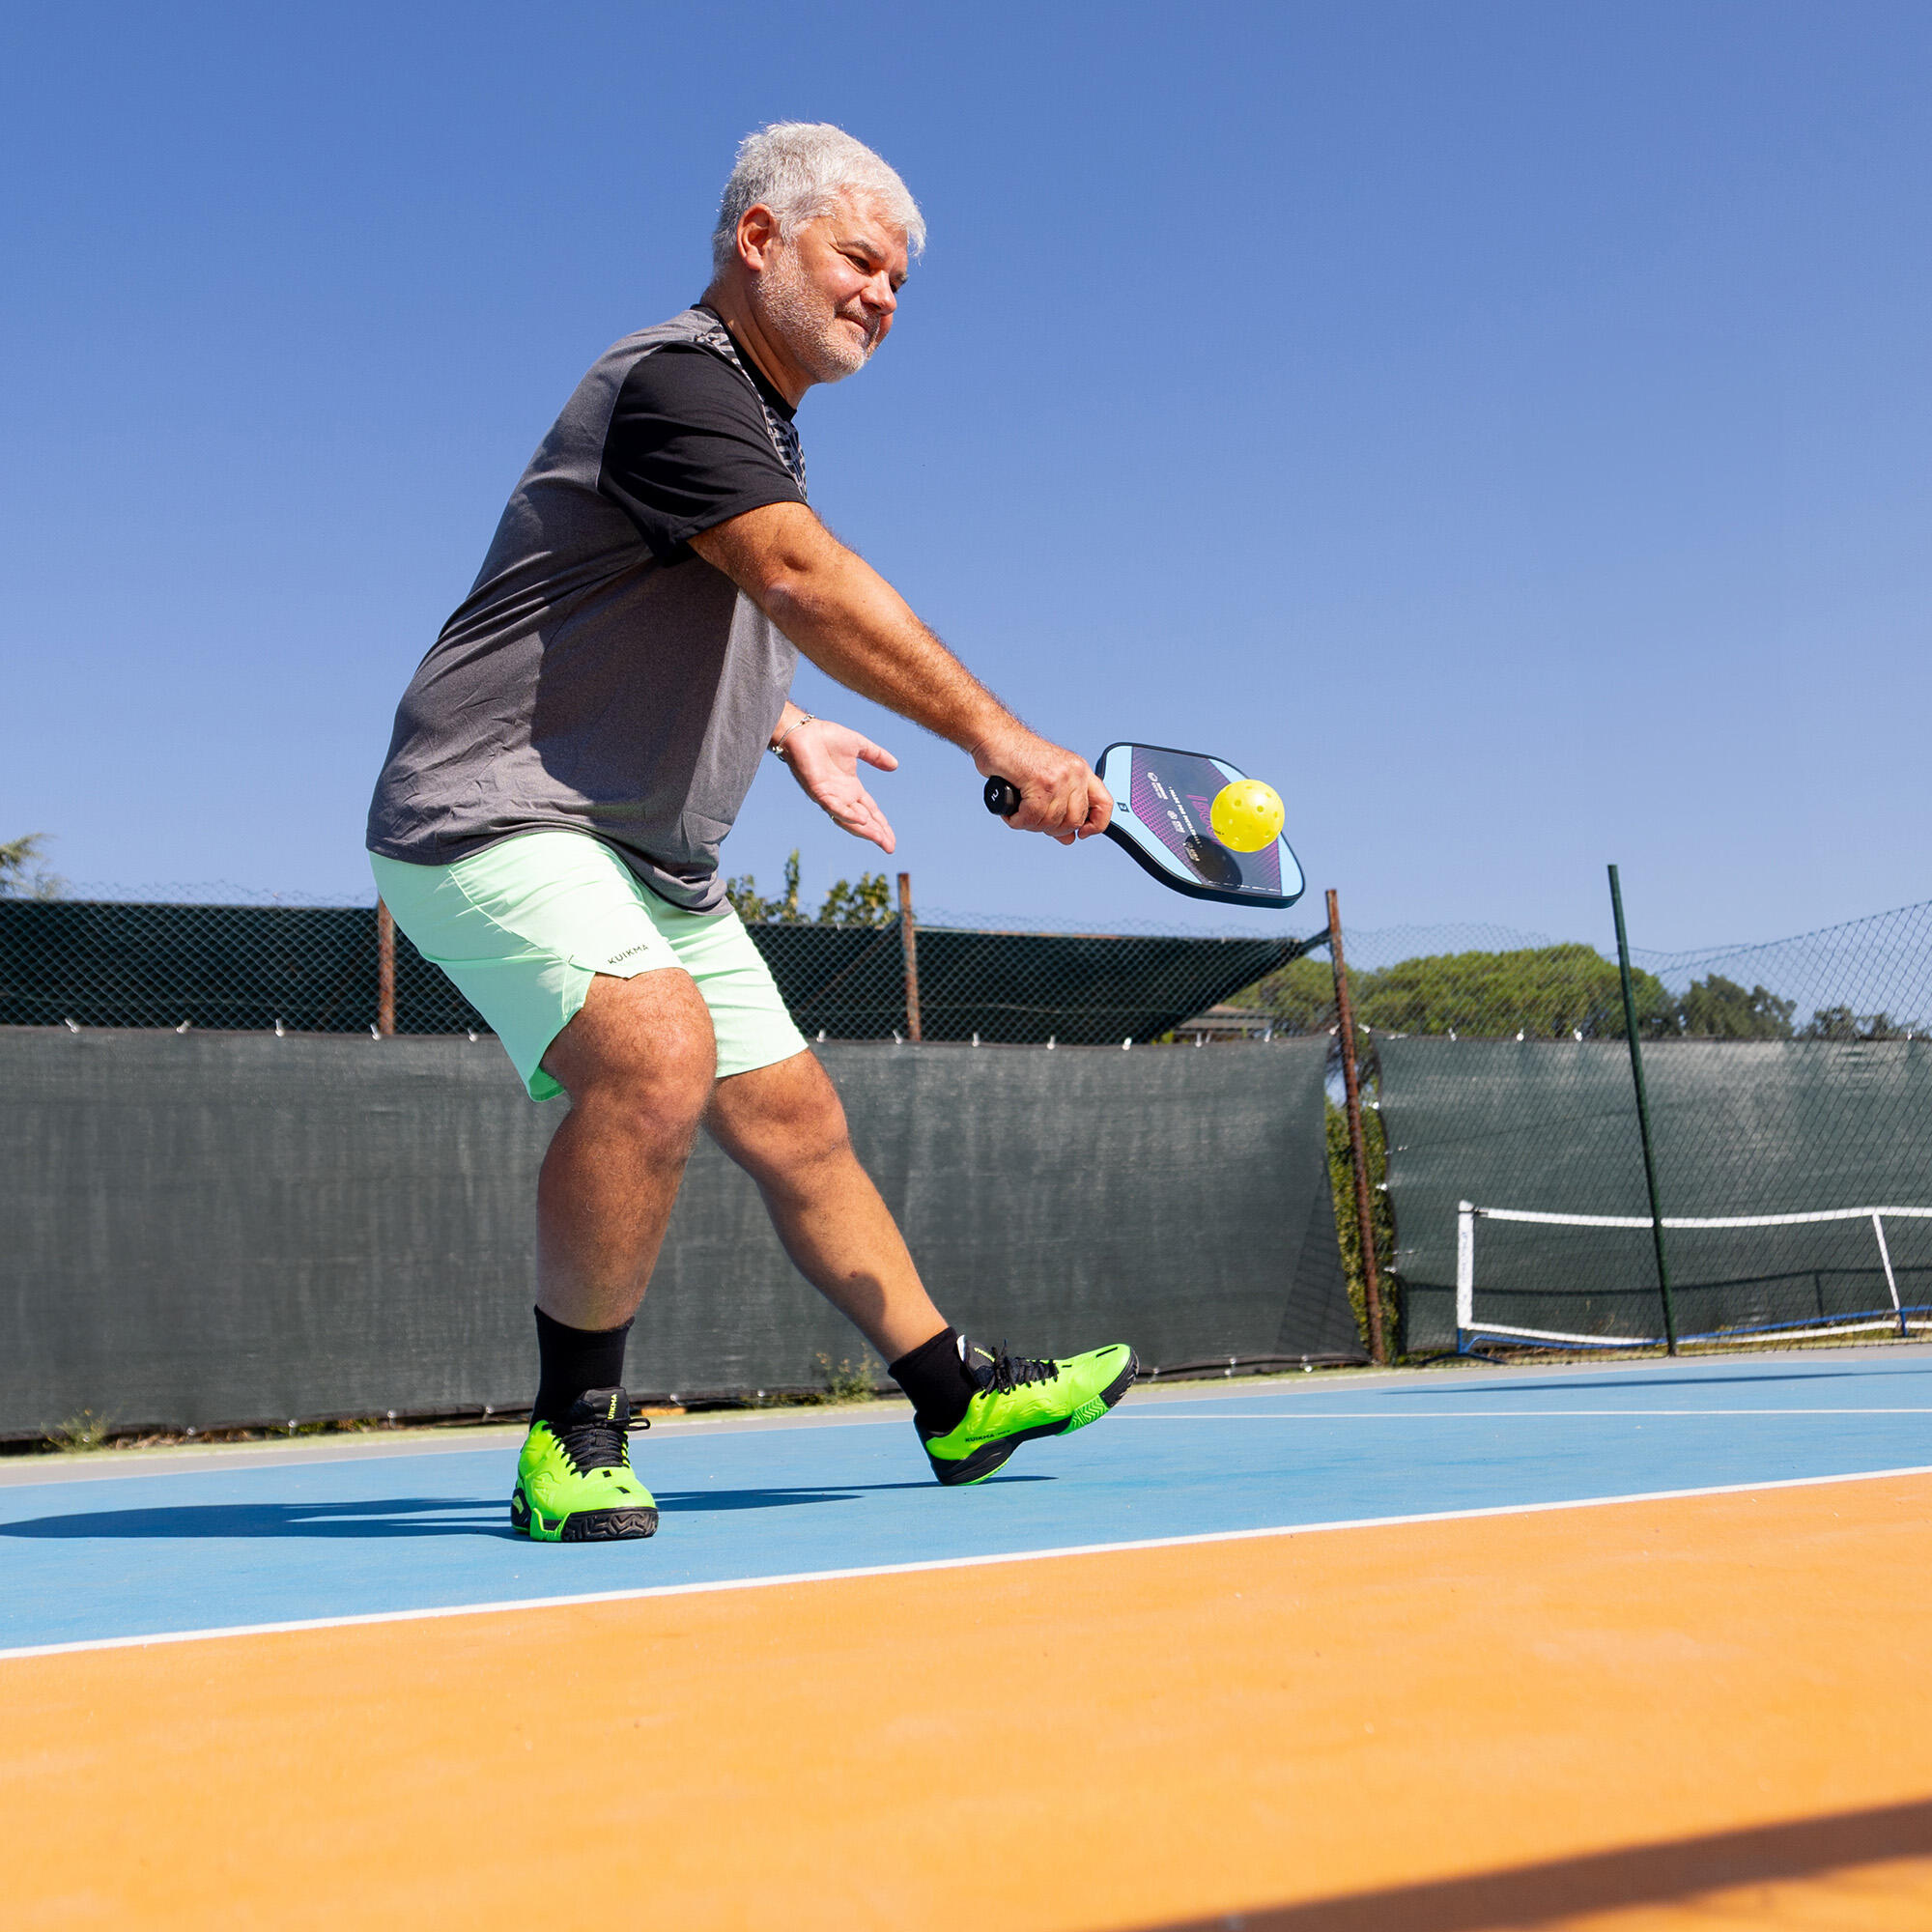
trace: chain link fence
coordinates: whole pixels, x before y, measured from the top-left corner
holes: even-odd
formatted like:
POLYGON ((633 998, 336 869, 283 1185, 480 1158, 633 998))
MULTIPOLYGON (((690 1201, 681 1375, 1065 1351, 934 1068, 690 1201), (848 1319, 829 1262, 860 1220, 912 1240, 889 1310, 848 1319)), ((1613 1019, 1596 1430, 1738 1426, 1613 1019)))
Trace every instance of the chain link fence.
MULTIPOLYGON (((1652 1346, 1673 1330, 1684 1341, 1917 1332, 1932 1316, 1932 908, 1921 904, 1772 944, 1671 953, 1634 950, 1631 993, 1650 1109, 1651 1174, 1647 1176, 1618 962, 1594 946, 1479 925, 1365 930, 1347 937, 1367 1105, 1364 1148, 1391 1339, 1411 1353, 1491 1345, 1652 1346)), ((939 912, 904 921, 874 896, 833 919, 760 917, 749 926, 808 1038, 1077 1046, 1253 1042, 1338 1031, 1326 933, 1268 937, 1150 929, 1076 931, 939 912)), ((0 1025, 367 1032, 482 1034, 486 1023, 397 931, 387 972, 378 909, 203 889, 134 900, 96 889, 85 897, 0 899, 0 1025)), ((1351 1295, 1364 1323, 1364 1276, 1347 1134, 1338 1110, 1330 1118, 1331 1169, 1351 1295)), ((1331 1061, 1330 1100, 1341 1101, 1339 1054, 1331 1061)))
MULTIPOLYGON (((1631 990, 1649 1118, 1649 1175, 1618 962, 1592 947, 1478 926, 1355 933, 1349 940, 1355 1014, 1372 1080, 1391 1223, 1389 1251, 1410 1351, 1487 1346, 1622 1347, 1917 1333, 1932 1319, 1932 905, 1916 905, 1774 943, 1670 953, 1633 948, 1631 990)), ((1295 961, 1245 995, 1286 1026, 1334 1024, 1324 962, 1295 961)))
MULTIPOLYGON (((118 897, 0 898, 0 1025, 421 1034, 485 1033, 488 1023, 397 929, 386 938, 376 906, 212 898, 218 888, 161 901, 118 897)), ((977 928, 942 915, 915 923, 885 911, 862 923, 774 919, 748 926, 796 1021, 810 1037, 1081 1045, 1267 1035, 1267 1017, 1213 1015, 1243 989, 1302 955, 1310 942, 1298 938, 1183 934, 1154 929, 1097 932, 977 928)))
MULTIPOLYGON (((293 902, 241 903, 156 902, 102 897, 43 900, 0 899, 0 1025, 352 1033, 374 1031, 380 1020, 379 931, 375 908, 293 902)), ((447 980, 398 933, 394 946, 395 1031, 427 1034, 482 1032, 486 1025, 447 980)))

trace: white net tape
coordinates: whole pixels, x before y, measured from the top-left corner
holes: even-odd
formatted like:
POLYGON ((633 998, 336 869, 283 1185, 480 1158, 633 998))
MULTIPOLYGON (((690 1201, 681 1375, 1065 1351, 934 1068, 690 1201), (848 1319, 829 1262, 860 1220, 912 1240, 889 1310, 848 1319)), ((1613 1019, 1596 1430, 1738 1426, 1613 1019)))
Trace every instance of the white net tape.
MULTIPOLYGON (((1922 1312, 1903 1306, 1885 1222, 1932 1220, 1932 1207, 1871 1206, 1784 1213, 1729 1216, 1662 1217, 1655 1225, 1665 1231, 1766 1230, 1838 1222, 1868 1222, 1890 1304, 1890 1309, 1681 1335, 1679 1341, 1701 1343, 1762 1342, 1775 1328, 1799 1336, 1827 1336, 1893 1329, 1902 1336, 1931 1325, 1922 1312)), ((1664 1334, 1630 1336, 1571 1332, 1478 1320, 1477 1286, 1476 1224, 1483 1220, 1561 1228, 1653 1230, 1650 1216, 1596 1215, 1485 1207, 1463 1201, 1458 1205, 1456 1306, 1458 1351, 1483 1339, 1574 1348, 1639 1349, 1662 1346, 1664 1334)))

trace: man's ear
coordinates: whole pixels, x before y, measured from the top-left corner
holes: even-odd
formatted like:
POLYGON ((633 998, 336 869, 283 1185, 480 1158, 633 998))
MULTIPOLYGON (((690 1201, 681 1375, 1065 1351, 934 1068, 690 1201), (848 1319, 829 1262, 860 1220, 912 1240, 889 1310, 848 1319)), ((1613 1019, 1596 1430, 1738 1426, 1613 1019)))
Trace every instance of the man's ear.
POLYGON ((780 226, 774 212, 761 203, 753 203, 740 217, 736 230, 737 248, 740 260, 752 271, 760 272, 769 266, 772 253, 781 242, 780 226))

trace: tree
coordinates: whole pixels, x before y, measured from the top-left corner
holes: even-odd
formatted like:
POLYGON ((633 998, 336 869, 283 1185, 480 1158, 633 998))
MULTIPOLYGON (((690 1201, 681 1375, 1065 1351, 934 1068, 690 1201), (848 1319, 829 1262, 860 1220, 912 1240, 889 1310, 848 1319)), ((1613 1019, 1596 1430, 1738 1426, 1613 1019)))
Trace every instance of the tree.
MULTIPOLYGON (((1390 1033, 1489 1036, 1623 1037, 1626 1030, 1618 967, 1587 945, 1570 944, 1496 952, 1474 952, 1418 957, 1354 978, 1354 1005, 1358 1018, 1374 1030, 1390 1033)), ((1676 1006, 1660 980, 1640 971, 1633 976, 1639 1031, 1646 1035, 1675 1031, 1676 1006)))
POLYGON ((726 878, 725 895, 745 923, 813 923, 864 927, 887 926, 893 923, 888 880, 884 873, 861 873, 856 884, 844 879, 835 881, 814 919, 809 922, 800 907, 801 865, 799 849, 794 848, 785 862, 783 891, 779 897, 767 899, 758 894, 753 874, 726 878))
MULTIPOLYGON (((1587 946, 1576 944, 1500 952, 1474 952, 1413 957, 1376 971, 1350 971, 1356 1020, 1379 1032, 1532 1037, 1621 1037, 1625 1031, 1618 967, 1587 946)), ((1269 1011, 1284 1032, 1323 1030, 1335 1022, 1332 971, 1327 959, 1310 956, 1278 969, 1236 997, 1236 1004, 1269 1011)), ((1633 976, 1640 1029, 1646 1036, 1676 1031, 1677 1008, 1656 977, 1640 972, 1633 976)))
POLYGON ((888 880, 884 873, 861 874, 855 886, 842 879, 835 881, 817 915, 817 923, 846 926, 874 927, 890 925, 894 923, 888 880))
MULTIPOLYGON (((1356 1018, 1377 1032, 1539 1038, 1622 1038, 1626 1030, 1617 964, 1585 945, 1570 944, 1495 952, 1472 952, 1413 957, 1375 971, 1354 970, 1351 982, 1356 1018)), ((1692 984, 1676 1000, 1654 975, 1638 970, 1632 979, 1641 1037, 1732 1039, 1875 1039, 1904 1037, 1905 1027, 1886 1013, 1860 1014, 1847 1008, 1822 1009, 1801 1032, 1794 1025, 1796 1004, 1756 983, 1748 989, 1716 973, 1692 984)), ((1331 970, 1325 958, 1303 957, 1278 970, 1234 997, 1234 1004, 1270 1013, 1282 1032, 1322 1031, 1335 1023, 1331 970)))
MULTIPOLYGON (((1352 1162, 1346 1113, 1331 1101, 1325 1104, 1326 1153, 1337 1232, 1350 1299, 1363 1347, 1373 1354, 1352 1162)), ((1378 1298, 1382 1313, 1386 1354, 1391 1361, 1401 1355, 1401 1286, 1392 1269, 1395 1242, 1391 1197, 1386 1187, 1387 1143, 1378 1110, 1363 1109, 1364 1150, 1371 1186, 1372 1225, 1378 1269, 1378 1298)))
POLYGON ((781 897, 768 900, 757 894, 754 875, 749 874, 726 878, 725 896, 746 923, 803 923, 804 917, 799 908, 800 873, 800 853, 795 847, 787 859, 784 869, 784 890, 781 897))
POLYGON ((1277 1031, 1295 1035, 1324 1030, 1333 1024, 1335 1011, 1332 970, 1325 953, 1321 958, 1306 955, 1289 962, 1233 997, 1231 1005, 1270 1014, 1277 1031))
POLYGON ((1907 1030, 1885 1012, 1859 1014, 1846 1005, 1814 1010, 1812 1018, 1797 1037, 1804 1039, 1842 1042, 1885 1040, 1905 1037, 1907 1030))
POLYGON ((1788 1039, 1794 1037, 1792 1019, 1797 1002, 1777 998, 1760 984, 1747 992, 1743 986, 1714 973, 1703 980, 1690 983, 1679 1004, 1679 1028, 1684 1035, 1718 1039, 1788 1039))
POLYGON ((48 836, 43 834, 31 834, 11 841, 0 841, 0 896, 47 900, 59 898, 65 891, 66 881, 46 870, 41 863, 42 854, 48 836))

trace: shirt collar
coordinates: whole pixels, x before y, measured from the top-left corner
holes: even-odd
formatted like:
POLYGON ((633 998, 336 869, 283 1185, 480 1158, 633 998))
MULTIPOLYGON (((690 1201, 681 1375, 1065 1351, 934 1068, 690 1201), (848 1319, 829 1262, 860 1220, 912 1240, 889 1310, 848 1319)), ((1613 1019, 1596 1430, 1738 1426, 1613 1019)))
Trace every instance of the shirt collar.
POLYGON ((724 329, 737 353, 739 363, 757 388, 763 401, 788 423, 795 419, 796 410, 766 378, 754 358, 717 312, 706 303, 700 301, 693 305, 700 312, 709 316, 724 329))

